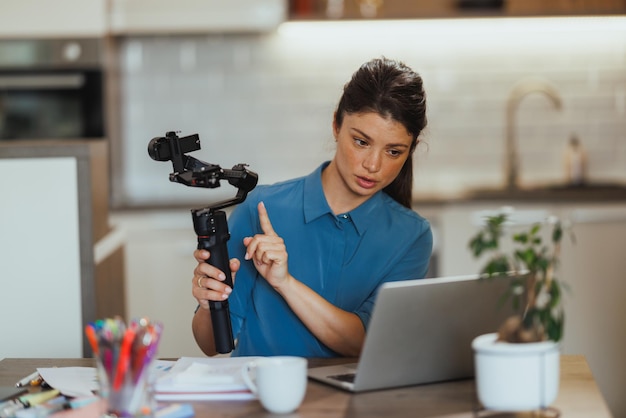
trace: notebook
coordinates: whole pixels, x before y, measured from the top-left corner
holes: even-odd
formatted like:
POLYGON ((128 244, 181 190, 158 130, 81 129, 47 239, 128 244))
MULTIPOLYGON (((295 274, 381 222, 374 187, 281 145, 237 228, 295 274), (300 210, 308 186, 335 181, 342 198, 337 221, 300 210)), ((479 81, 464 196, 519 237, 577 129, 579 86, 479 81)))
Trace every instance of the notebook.
POLYGON ((474 377, 473 354, 470 344, 473 338, 484 333, 495 332, 503 320, 513 313, 510 303, 498 303, 510 283, 507 278, 479 279, 479 275, 471 275, 385 283, 379 291, 362 351, 358 363, 310 368, 308 374, 310 378, 353 392, 357 392, 460 379, 474 377))

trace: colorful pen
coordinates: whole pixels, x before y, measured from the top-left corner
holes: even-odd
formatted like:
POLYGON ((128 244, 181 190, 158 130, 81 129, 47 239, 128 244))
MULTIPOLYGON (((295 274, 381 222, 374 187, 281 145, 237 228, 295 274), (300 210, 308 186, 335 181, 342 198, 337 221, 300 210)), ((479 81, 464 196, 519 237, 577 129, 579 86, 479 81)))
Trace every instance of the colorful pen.
POLYGON ((16 383, 16 387, 21 387, 29 385, 31 381, 35 380, 39 377, 39 373, 36 371, 25 377, 16 383))
POLYGON ((0 417, 14 417, 17 413, 19 411, 26 408, 30 408, 50 400, 58 396, 60 392, 54 389, 46 391, 22 396, 14 400, 5 403, 0 411, 0 417))
POLYGON ((116 391, 120 389, 127 372, 131 355, 131 350, 136 331, 136 324, 134 323, 126 329, 123 337, 115 375, 113 387, 116 391))
POLYGON ((93 325, 88 323, 85 327, 85 333, 92 348, 94 355, 99 355, 98 341, 97 338, 96 331, 93 325))
POLYGON ((79 409, 92 403, 99 400, 99 398, 95 396, 79 398, 70 400, 64 396, 59 396, 44 403, 31 408, 18 410, 15 414, 15 418, 38 418, 47 417, 57 412, 69 409, 79 409))
POLYGON ((58 396, 47 401, 41 404, 28 408, 21 409, 15 412, 15 418, 35 418, 46 417, 51 414, 60 411, 64 409, 64 405, 68 400, 63 396, 58 396))
POLYGON ((29 382, 30 387, 31 386, 39 386, 43 384, 43 379, 40 374, 34 379, 29 382))
POLYGON ((31 407, 40 404, 58 396, 61 393, 56 389, 49 390, 30 394, 19 397, 18 400, 26 407, 31 407))

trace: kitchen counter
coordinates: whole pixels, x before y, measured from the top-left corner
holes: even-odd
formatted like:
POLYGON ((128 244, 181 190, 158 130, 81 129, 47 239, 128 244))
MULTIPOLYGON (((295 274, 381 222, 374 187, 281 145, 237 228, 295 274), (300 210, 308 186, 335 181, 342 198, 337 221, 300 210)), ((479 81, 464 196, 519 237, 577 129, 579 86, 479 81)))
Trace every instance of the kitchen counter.
POLYGON ((503 189, 479 189, 467 192, 467 199, 474 200, 500 200, 531 201, 535 202, 539 201, 548 202, 554 201, 559 202, 588 202, 611 201, 626 201, 626 185, 615 183, 598 183, 594 184, 586 184, 574 186, 562 185, 553 185, 542 187, 533 188, 503 189))
POLYGON ((480 202, 486 202, 491 201, 495 202, 526 203, 613 203, 626 202, 626 184, 616 183, 595 183, 576 186, 560 185, 550 185, 539 187, 510 189, 502 188, 480 188, 468 190, 454 195, 443 195, 432 194, 424 195, 414 191, 414 206, 480 202))
MULTIPOLYGON (((558 185, 533 188, 524 188, 509 190, 502 188, 480 188, 452 194, 424 193, 413 191, 413 206, 417 208, 427 206, 433 206, 474 203, 497 202, 501 204, 514 204, 527 203, 531 204, 544 203, 548 204, 555 203, 626 203, 626 184, 611 183, 576 186, 564 186, 558 185)), ((186 209, 207 206, 207 201, 180 204, 173 202, 169 204, 146 205, 116 208, 116 210, 129 211, 152 211, 186 209)))

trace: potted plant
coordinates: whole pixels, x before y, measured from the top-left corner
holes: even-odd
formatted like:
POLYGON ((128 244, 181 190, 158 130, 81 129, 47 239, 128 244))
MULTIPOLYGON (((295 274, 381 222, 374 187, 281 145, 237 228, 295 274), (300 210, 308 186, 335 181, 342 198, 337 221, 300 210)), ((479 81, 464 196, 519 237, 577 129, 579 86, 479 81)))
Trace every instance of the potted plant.
POLYGON ((513 225, 510 221, 510 211, 486 217, 486 221, 469 243, 473 256, 487 258, 480 274, 486 279, 505 276, 510 283, 502 301, 512 303, 517 314, 507 319, 496 332, 476 337, 472 344, 475 357, 476 381, 479 400, 485 408, 490 410, 513 411, 547 409, 557 396, 559 381, 559 342, 563 336, 564 314, 562 304, 562 285, 555 275, 559 260, 563 230, 562 224, 555 216, 526 228, 513 225))

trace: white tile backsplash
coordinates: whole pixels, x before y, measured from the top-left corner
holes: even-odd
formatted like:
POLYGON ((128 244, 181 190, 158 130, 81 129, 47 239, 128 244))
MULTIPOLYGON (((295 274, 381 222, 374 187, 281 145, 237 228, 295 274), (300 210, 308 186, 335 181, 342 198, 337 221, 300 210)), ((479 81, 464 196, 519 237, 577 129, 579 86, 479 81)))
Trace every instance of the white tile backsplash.
MULTIPOLYGON (((336 29, 305 36, 299 33, 141 37, 124 39, 122 47, 123 190, 114 191, 114 205, 132 205, 159 203, 179 203, 195 200, 200 195, 214 197, 214 191, 193 192, 183 186, 167 184, 171 165, 152 162, 144 151, 150 138, 178 129, 183 134, 200 133, 203 149, 194 154, 198 158, 227 167, 243 161, 260 174, 260 182, 269 183, 309 172, 332 153, 331 118, 344 83, 363 61, 382 55, 402 60, 422 74, 427 92, 429 125, 423 136, 429 149, 416 155, 415 193, 454 193, 468 187, 499 185, 503 180, 506 102, 513 84, 527 77, 541 77, 555 85, 564 104, 559 111, 541 94, 530 94, 520 102, 516 120, 516 136, 522 164, 521 180, 536 182, 559 181, 562 177, 561 156, 570 134, 577 134, 589 153, 591 179, 626 181, 626 96, 626 18, 596 18, 572 22, 561 19, 527 19, 521 23, 487 20, 479 24, 444 20, 386 26, 384 32, 355 26, 349 36, 336 29)), ((235 192, 224 189, 218 192, 225 195, 235 192)))

